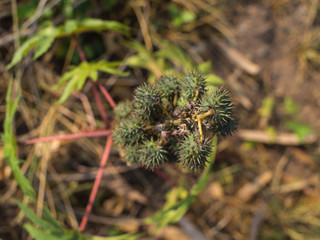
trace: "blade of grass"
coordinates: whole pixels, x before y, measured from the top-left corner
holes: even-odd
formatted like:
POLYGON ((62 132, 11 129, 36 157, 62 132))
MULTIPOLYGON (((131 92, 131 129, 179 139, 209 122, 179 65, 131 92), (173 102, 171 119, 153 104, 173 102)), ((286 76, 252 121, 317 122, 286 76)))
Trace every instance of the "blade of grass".
POLYGON ((4 151, 3 155, 12 171, 15 178, 17 182, 20 186, 23 192, 29 197, 34 200, 35 198, 35 192, 27 178, 23 175, 19 167, 19 163, 20 161, 17 157, 17 142, 16 142, 12 126, 13 124, 14 117, 21 94, 21 90, 19 85, 18 93, 12 102, 11 97, 13 80, 11 79, 7 90, 6 101, 6 114, 3 129, 4 127, 4 133, 2 134, 2 138, 4 145, 4 151))

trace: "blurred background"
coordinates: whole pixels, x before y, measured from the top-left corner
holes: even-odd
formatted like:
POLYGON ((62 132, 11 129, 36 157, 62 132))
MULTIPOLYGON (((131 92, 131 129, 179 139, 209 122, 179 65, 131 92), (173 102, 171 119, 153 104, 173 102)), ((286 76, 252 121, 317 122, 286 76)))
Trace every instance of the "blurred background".
MULTIPOLYGON (((81 63, 74 43, 70 38, 57 39, 47 53, 35 61, 29 53, 18 66, 8 72, 5 68, 17 48, 46 24, 60 25, 71 19, 80 20, 87 17, 118 21, 130 27, 130 33, 126 36, 110 31, 98 33, 90 32, 79 35, 79 40, 89 61, 121 61, 120 69, 131 73, 126 77, 116 77, 101 72, 99 79, 117 102, 132 99, 133 90, 144 82, 152 83, 161 75, 174 72, 179 73, 195 68, 202 69, 211 85, 224 85, 231 93, 236 103, 236 110, 239 121, 238 130, 233 136, 219 139, 216 160, 206 188, 197 198, 185 216, 178 224, 166 227, 149 239, 251 239, 294 239, 320 239, 320 184, 319 177, 320 155, 319 141, 320 119, 320 17, 318 0, 251 0, 246 1, 198 0, 151 1, 143 0, 120 1, 110 0, 1 0, 0 8, 0 131, 3 132, 6 92, 11 75, 21 80, 22 96, 14 122, 14 127, 18 142, 37 137, 81 132, 103 127, 90 87, 86 85, 80 94, 74 94, 62 105, 53 105, 62 92, 49 90, 71 66, 81 63), (88 119, 85 110, 90 104, 97 121, 88 119)), ((84 211, 103 150, 105 138, 64 141, 24 146, 19 146, 19 158, 23 160, 22 169, 37 189, 44 185, 43 200, 56 218, 70 228, 75 228, 84 211)), ((140 219, 149 216, 164 205, 166 192, 173 186, 153 172, 134 166, 127 166, 114 145, 86 233, 105 235, 114 232, 152 231, 142 225, 140 219)), ((2 157, 3 147, 0 143, 0 239, 28 239, 18 214, 19 210, 11 197, 23 200, 23 196, 16 183, 6 162, 2 157)), ((169 168, 165 167, 161 170, 177 182, 187 181, 186 177, 169 168)), ((108 115, 112 116, 112 108, 104 101, 108 115)), ((197 175, 190 175, 188 181, 192 182, 197 179, 197 175)))

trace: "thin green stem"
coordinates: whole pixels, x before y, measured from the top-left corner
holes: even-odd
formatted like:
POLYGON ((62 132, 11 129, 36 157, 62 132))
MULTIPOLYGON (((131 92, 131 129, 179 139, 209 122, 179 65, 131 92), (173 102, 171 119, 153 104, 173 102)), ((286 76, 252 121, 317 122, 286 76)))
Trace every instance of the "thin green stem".
POLYGON ((196 196, 206 187, 209 175, 216 158, 216 154, 218 138, 217 136, 214 136, 212 140, 212 149, 211 153, 207 159, 208 161, 207 165, 200 178, 198 181, 198 184, 196 184, 193 187, 190 194, 195 197, 196 196), (203 184, 199 184, 200 182, 203 184))

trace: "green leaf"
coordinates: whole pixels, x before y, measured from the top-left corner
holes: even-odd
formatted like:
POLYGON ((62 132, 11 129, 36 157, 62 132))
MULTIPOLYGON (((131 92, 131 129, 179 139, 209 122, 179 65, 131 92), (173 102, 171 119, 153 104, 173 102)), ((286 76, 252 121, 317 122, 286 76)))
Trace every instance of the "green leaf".
POLYGON ((45 218, 52 227, 58 230, 61 228, 62 230, 62 228, 59 223, 52 215, 46 206, 44 206, 43 209, 43 214, 45 218))
POLYGON ((181 10, 174 4, 170 4, 169 7, 169 11, 172 16, 172 22, 175 27, 179 27, 183 24, 185 23, 189 23, 195 20, 196 18, 196 14, 190 11, 186 10, 181 10))
POLYGON ((126 62, 129 65, 133 67, 140 67, 148 69, 152 72, 154 72, 153 69, 154 69, 154 65, 157 65, 155 56, 145 48, 145 46, 140 43, 136 41, 134 41, 126 43, 127 46, 137 51, 137 55, 134 55, 128 58, 126 62))
POLYGON ((68 20, 67 20, 63 26, 63 31, 64 33, 68 33, 71 34, 76 32, 78 28, 78 24, 77 24, 76 20, 70 19, 68 20))
POLYGON ((38 58, 44 54, 52 45, 56 37, 59 33, 59 30, 53 26, 51 25, 43 29, 39 34, 39 40, 35 48, 35 54, 33 58, 34 60, 38 58))
POLYGON ((271 97, 266 97, 263 101, 262 106, 260 107, 258 111, 261 116, 267 117, 271 115, 272 113, 272 112, 274 105, 274 99, 271 97))
POLYGON ((46 231, 56 235, 60 234, 60 235, 64 233, 64 232, 63 228, 55 223, 53 224, 41 218, 32 210, 27 206, 23 204, 16 200, 17 205, 19 206, 26 216, 32 223, 41 228, 46 230, 46 231))
POLYGON ((110 21, 99 19, 87 18, 89 19, 84 19, 78 26, 78 30, 77 28, 76 32, 89 31, 97 31, 110 30, 118 32, 124 34, 128 34, 130 29, 129 27, 116 21, 110 21))
POLYGON ((217 86, 218 85, 222 85, 224 84, 224 80, 222 79, 218 76, 214 74, 208 74, 206 80, 208 88, 212 88, 217 86))
POLYGON ((86 238, 86 237, 76 230, 69 231, 61 226, 56 219, 54 219, 49 210, 45 206, 43 210, 44 215, 44 219, 40 218, 36 213, 27 206, 16 200, 15 201, 24 213, 25 215, 32 223, 25 223, 24 227, 34 239, 39 240, 80 240, 91 239, 90 237, 86 238))
POLYGON ((110 74, 121 76, 128 76, 129 74, 128 72, 124 72, 120 71, 115 67, 117 67, 122 63, 120 62, 107 62, 103 60, 100 61, 94 64, 93 68, 110 74))
POLYGON ((65 230, 65 233, 62 238, 59 239, 62 240, 90 240, 91 238, 84 235, 76 230, 68 231, 70 230, 65 230))
POLYGON ((30 51, 35 47, 35 52, 34 59, 38 58, 42 55, 50 48, 54 41, 57 36, 61 33, 58 28, 57 28, 52 25, 49 25, 38 31, 35 35, 24 42, 17 50, 14 55, 12 60, 6 68, 8 70, 22 60, 23 57, 30 51))
POLYGON ((122 76, 126 76, 129 74, 126 72, 121 72, 115 67, 119 66, 120 62, 107 62, 103 60, 97 62, 83 62, 77 66, 71 68, 71 70, 65 73, 57 84, 50 89, 55 90, 63 86, 63 84, 66 84, 64 88, 61 96, 57 102, 57 104, 60 104, 67 100, 67 99, 71 94, 73 90, 81 91, 86 81, 89 76, 93 81, 97 81, 98 77, 98 71, 100 71, 115 75, 122 76))
POLYGON ((115 31, 124 34, 128 34, 130 29, 129 27, 116 21, 109 21, 100 19, 88 18, 79 22, 75 20, 70 20, 66 21, 65 25, 63 25, 63 30, 62 35, 66 35, 66 34, 70 35, 82 33, 83 32, 94 31, 101 32, 99 31, 110 30, 115 31))
POLYGON ((201 72, 205 73, 207 75, 206 80, 208 88, 212 88, 217 86, 218 85, 223 85, 224 83, 224 81, 218 76, 214 74, 210 74, 211 68, 211 61, 206 61, 197 66, 197 69, 201 72))
POLYGON ((24 227, 32 237, 36 240, 83 240, 89 240, 94 239, 89 236, 87 237, 84 235, 75 230, 71 231, 66 230, 63 232, 58 234, 56 233, 49 232, 44 229, 44 230, 39 229, 35 227, 29 223, 25 223, 27 224, 24 224, 24 227))
POLYGON ((51 86, 51 90, 56 90, 63 86, 64 83, 66 82, 75 74, 72 69, 73 69, 71 66, 71 70, 68 72, 64 73, 60 80, 57 84, 52 87, 51 86))
POLYGON ((198 65, 197 68, 199 71, 205 74, 209 74, 211 70, 211 62, 210 60, 205 62, 204 62, 198 65))
POLYGON ((17 182, 21 188, 24 193, 32 199, 35 199, 35 193, 30 183, 26 177, 22 173, 20 169, 18 163, 21 161, 17 157, 17 145, 13 131, 12 127, 15 113, 17 108, 17 105, 21 96, 21 89, 19 88, 17 95, 14 101, 11 101, 12 87, 12 79, 11 79, 7 90, 6 99, 6 112, 4 124, 3 129, 4 127, 4 132, 2 136, 1 135, 4 145, 4 149, 3 156, 6 160, 17 182))
POLYGON ((162 49, 155 53, 157 57, 165 58, 169 60, 174 64, 178 64, 181 67, 185 69, 191 69, 195 66, 194 65, 190 57, 184 52, 182 48, 181 48, 177 45, 170 44, 169 42, 165 41, 159 41, 159 44, 161 48, 162 49))
POLYGON ((306 138, 306 137, 312 133, 312 129, 308 126, 302 123, 301 123, 294 121, 289 121, 291 122, 287 122, 284 124, 288 127, 287 128, 294 132, 301 142, 302 141, 306 138))
POLYGON ((42 230, 38 229, 35 227, 28 223, 27 223, 23 225, 25 226, 24 227, 33 238, 37 240, 61 240, 61 236, 57 236, 53 235, 52 234, 42 230))
POLYGON ((10 63, 6 66, 6 70, 7 70, 11 68, 23 59, 23 58, 33 47, 37 45, 38 41, 40 40, 40 36, 39 35, 35 35, 23 43, 20 48, 17 49, 10 63))
POLYGON ((61 104, 66 101, 71 94, 73 90, 80 90, 82 89, 78 87, 81 86, 83 86, 87 77, 87 75, 85 75, 81 74, 81 71, 77 71, 70 79, 70 80, 66 85, 63 90, 63 92, 61 96, 57 102, 55 103, 57 104, 61 104))
POLYGON ((295 103, 294 102, 291 98, 287 97, 284 100, 284 105, 285 109, 284 110, 285 114, 290 115, 295 113, 299 110, 299 106, 295 103))
POLYGON ((116 21, 109 21, 105 20, 88 18, 78 22, 74 20, 69 20, 63 25, 56 27, 52 25, 49 25, 38 31, 35 35, 24 42, 21 47, 17 49, 13 57, 11 62, 6 67, 7 70, 11 68, 23 59, 23 57, 35 47, 35 52, 34 59, 36 59, 43 55, 52 45, 55 39, 61 37, 65 37, 84 32, 91 31, 95 31, 99 32, 105 30, 110 30, 118 32, 124 34, 128 34, 130 29, 129 27, 116 21))
POLYGON ((277 132, 275 128, 272 126, 268 126, 265 131, 271 139, 271 143, 274 142, 277 136, 277 132))
POLYGON ((94 236, 89 239, 93 240, 132 240, 141 239, 142 235, 143 236, 142 234, 128 233, 129 234, 125 234, 116 236, 108 237, 104 237, 94 236))

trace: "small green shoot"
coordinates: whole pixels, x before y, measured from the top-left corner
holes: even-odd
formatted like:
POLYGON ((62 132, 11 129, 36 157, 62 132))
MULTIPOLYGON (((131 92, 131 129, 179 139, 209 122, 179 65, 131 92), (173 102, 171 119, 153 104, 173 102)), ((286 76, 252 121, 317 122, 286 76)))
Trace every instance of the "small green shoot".
POLYGON ((44 217, 42 218, 40 217, 32 210, 26 205, 16 200, 15 201, 25 215, 30 221, 30 223, 25 223, 24 227, 32 237, 36 240, 41 240, 45 239, 50 240, 135 240, 140 238, 141 234, 130 233, 128 234, 124 234, 116 236, 107 237, 91 236, 87 236, 83 234, 76 230, 69 230, 60 225, 56 219, 52 216, 49 210, 45 206, 43 209, 43 213, 44 217))
POLYGON ((274 106, 274 99, 271 97, 266 97, 263 101, 262 106, 260 107, 258 111, 259 111, 260 116, 264 117, 268 117, 271 116, 274 106))
POLYGON ((66 83, 66 85, 63 90, 63 92, 60 98, 57 102, 57 104, 60 104, 67 100, 73 90, 81 91, 87 79, 87 78, 91 78, 95 83, 98 78, 98 71, 100 71, 111 74, 121 76, 127 76, 129 73, 119 71, 116 67, 121 63, 117 62, 107 62, 102 60, 98 62, 83 62, 77 66, 72 68, 72 69, 64 74, 61 79, 56 85, 52 87, 52 90, 55 90, 61 87, 66 83))
POLYGON ((151 73, 148 80, 149 83, 154 83, 155 79, 161 75, 166 74, 172 74, 176 73, 172 70, 172 65, 176 66, 178 69, 185 70, 191 69, 195 68, 206 75, 207 84, 208 88, 211 88, 224 84, 224 81, 215 74, 210 73, 211 69, 211 61, 207 61, 200 64, 196 65, 190 57, 185 53, 183 49, 176 44, 169 43, 168 41, 162 40, 158 40, 154 42, 159 49, 159 50, 153 53, 149 52, 144 45, 140 44, 139 42, 133 41, 127 43, 127 46, 132 49, 136 50, 137 53, 126 60, 126 63, 130 66, 136 68, 144 68, 150 71, 151 73), (168 62, 172 62, 171 66, 168 62))
POLYGON ((62 37, 66 37, 76 35, 85 32, 94 31, 98 32, 106 30, 110 30, 118 32, 124 34, 128 34, 129 28, 125 25, 115 21, 109 21, 98 19, 94 19, 88 18, 81 21, 69 20, 63 25, 56 27, 50 24, 46 26, 39 31, 33 36, 24 42, 18 50, 15 53, 11 61, 6 68, 7 70, 11 68, 21 61, 34 47, 35 49, 34 60, 38 58, 44 54, 52 45, 55 39, 62 37))
POLYGON ((291 131, 295 133, 295 134, 299 139, 301 142, 304 141, 305 138, 312 133, 312 129, 308 126, 306 124, 300 123, 296 121, 290 121, 285 123, 286 127, 291 130, 291 131))
POLYGON ((224 81, 218 76, 214 74, 210 73, 211 69, 211 61, 207 61, 198 65, 197 68, 200 72, 202 72, 207 75, 206 82, 207 80, 207 87, 209 88, 213 88, 217 86, 225 84, 224 83, 224 81))
POLYGON ((286 115, 291 115, 297 113, 297 112, 299 109, 299 107, 291 98, 287 97, 284 100, 284 111, 286 115))
POLYGON ((17 142, 16 142, 13 130, 12 125, 17 108, 17 106, 21 96, 21 91, 20 86, 16 96, 14 100, 11 100, 13 80, 11 78, 8 88, 6 96, 6 114, 4 124, 4 132, 2 136, 1 135, 4 145, 4 151, 3 155, 7 162, 11 170, 12 171, 17 182, 20 186, 25 195, 26 195, 32 199, 35 199, 35 194, 34 190, 31 185, 27 179, 22 173, 19 167, 19 162, 22 162, 17 157, 18 154, 17 149, 17 142))
POLYGON ((191 190, 189 193, 182 187, 174 188, 168 193, 167 197, 167 201, 164 207, 153 215, 144 221, 148 224, 156 224, 156 231, 170 224, 173 224, 179 221, 186 213, 198 195, 206 186, 211 169, 215 160, 215 156, 217 143, 217 137, 215 136, 212 142, 212 154, 207 158, 208 162, 207 166, 205 170, 202 174, 199 180, 196 184, 192 186, 191 190))
POLYGON ((196 14, 191 11, 185 10, 181 10, 174 4, 170 4, 169 7, 169 11, 172 17, 172 23, 175 27, 179 28, 180 27, 184 24, 192 22, 197 18, 196 14))

